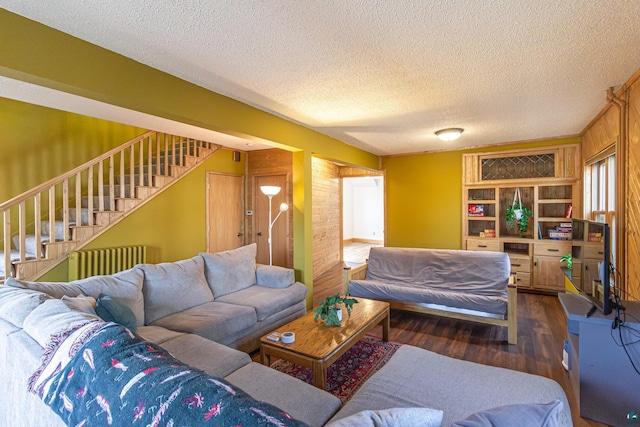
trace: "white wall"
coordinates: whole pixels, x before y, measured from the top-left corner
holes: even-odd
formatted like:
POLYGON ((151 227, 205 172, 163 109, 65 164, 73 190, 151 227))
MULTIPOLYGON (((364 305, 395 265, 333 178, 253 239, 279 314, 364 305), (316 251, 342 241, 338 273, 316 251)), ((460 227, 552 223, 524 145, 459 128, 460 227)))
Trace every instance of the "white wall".
POLYGON ((361 177, 357 178, 343 178, 343 236, 344 240, 351 239, 384 240, 384 186, 382 177, 361 177))

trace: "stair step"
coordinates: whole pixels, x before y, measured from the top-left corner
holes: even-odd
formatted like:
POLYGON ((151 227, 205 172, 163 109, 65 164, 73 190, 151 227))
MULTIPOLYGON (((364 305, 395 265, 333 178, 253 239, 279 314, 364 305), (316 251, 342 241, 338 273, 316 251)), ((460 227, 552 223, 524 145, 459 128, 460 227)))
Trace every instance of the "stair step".
MULTIPOLYGON (((108 196, 104 196, 103 198, 104 206, 104 210, 113 210, 110 206, 110 197, 108 196)), ((94 212, 98 210, 99 208, 99 196, 94 196, 93 199, 93 206, 94 212)), ((88 202, 89 198, 87 196, 83 196, 81 200, 81 207, 84 208, 88 208, 88 202)))

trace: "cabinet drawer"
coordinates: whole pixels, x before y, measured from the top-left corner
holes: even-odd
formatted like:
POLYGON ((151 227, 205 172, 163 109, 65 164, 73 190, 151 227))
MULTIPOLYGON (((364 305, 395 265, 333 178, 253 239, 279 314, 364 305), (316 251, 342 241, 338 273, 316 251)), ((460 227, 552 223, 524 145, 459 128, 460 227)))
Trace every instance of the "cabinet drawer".
POLYGON ((523 273, 531 273, 531 260, 528 256, 514 255, 509 254, 511 269, 512 272, 523 273))
POLYGON ((467 239, 467 250, 484 251, 500 251, 500 242, 496 240, 482 239, 467 239))
POLYGON ((531 288, 531 277, 530 273, 525 273, 517 272, 516 275, 516 284, 518 288, 531 288))
POLYGON ((583 251, 584 249, 584 253, 583 257, 586 259, 595 259, 602 260, 604 255, 604 244, 599 244, 597 245, 585 245, 583 251))
POLYGON ((561 243, 534 243, 534 255, 551 256, 555 256, 560 257, 569 253, 571 253, 571 242, 561 243))

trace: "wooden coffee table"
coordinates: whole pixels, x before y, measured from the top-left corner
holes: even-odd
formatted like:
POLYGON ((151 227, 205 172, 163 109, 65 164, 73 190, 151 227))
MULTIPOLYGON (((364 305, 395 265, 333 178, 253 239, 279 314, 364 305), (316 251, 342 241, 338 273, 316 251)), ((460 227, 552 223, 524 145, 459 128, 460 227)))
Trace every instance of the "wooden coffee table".
POLYGON ((389 303, 361 298, 356 299, 360 302, 354 305, 350 316, 345 315, 347 311, 343 309, 342 327, 325 326, 323 321, 314 319, 315 313, 311 312, 275 330, 280 333, 287 332, 295 332, 295 342, 290 344, 284 344, 280 341, 275 342, 267 339, 265 334, 261 339, 261 363, 267 366, 271 366, 271 357, 282 359, 309 368, 313 371, 313 382, 316 387, 326 389, 327 368, 367 333, 380 323, 383 328, 383 340, 388 342, 390 325, 389 314, 389 303))

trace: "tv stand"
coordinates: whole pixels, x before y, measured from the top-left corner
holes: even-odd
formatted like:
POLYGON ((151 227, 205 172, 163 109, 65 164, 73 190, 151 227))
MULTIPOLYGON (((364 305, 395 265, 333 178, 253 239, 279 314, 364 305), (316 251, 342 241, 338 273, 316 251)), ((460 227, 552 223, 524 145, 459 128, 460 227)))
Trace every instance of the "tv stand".
MULTIPOLYGON (((569 350, 569 367, 568 374, 581 417, 616 426, 625 426, 627 412, 640 410, 638 395, 640 388, 640 375, 635 372, 623 348, 618 346, 612 336, 612 327, 616 311, 605 316, 600 309, 585 317, 591 303, 575 295, 560 293, 558 297, 567 318, 569 350)), ((626 313, 640 319, 640 302, 625 301, 626 313)), ((634 343, 627 348, 637 366, 640 359, 640 343, 634 343)), ((640 324, 627 315, 626 324, 640 331, 640 324)), ((627 333, 626 342, 634 341, 632 336, 627 333)), ((613 335, 617 338, 618 334, 615 330, 613 335)))

